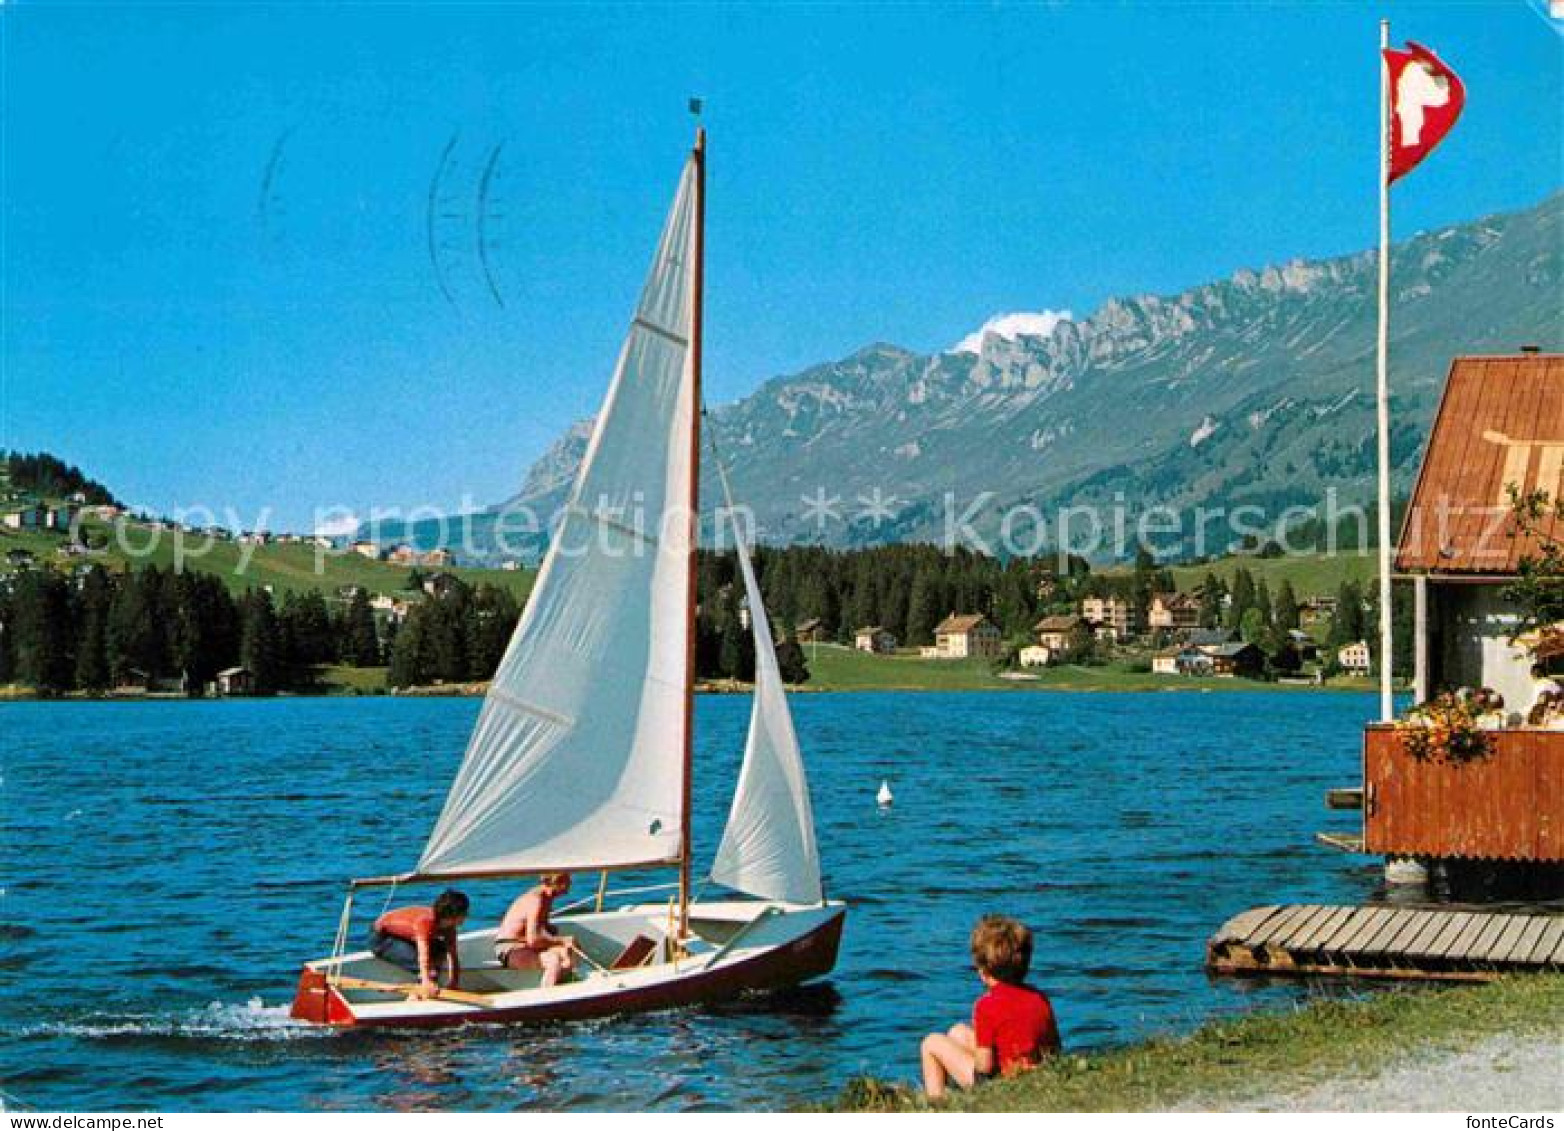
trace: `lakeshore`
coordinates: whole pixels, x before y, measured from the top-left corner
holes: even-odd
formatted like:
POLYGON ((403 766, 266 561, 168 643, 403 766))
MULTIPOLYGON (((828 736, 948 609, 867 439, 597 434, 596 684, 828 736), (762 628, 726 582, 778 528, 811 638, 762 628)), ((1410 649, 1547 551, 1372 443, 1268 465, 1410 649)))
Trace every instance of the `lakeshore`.
POLYGON ((1224 1110, 1299 1111, 1335 1107, 1345 1110, 1557 1110, 1564 1101, 1557 1051, 1564 1041, 1564 975, 1510 977, 1480 986, 1379 990, 1356 999, 1312 1001, 1297 1008, 1211 1021, 1188 1036, 1163 1038, 1086 1055, 1067 1053, 1028 1073, 952 1094, 933 1106, 914 1087, 868 1078, 856 1079, 822 1109, 852 1112, 950 1111, 975 1112, 1224 1110))
MULTIPOLYGON (((1160 674, 1117 663, 1090 665, 1068 664, 1001 674, 989 660, 928 660, 914 655, 876 655, 837 645, 806 645, 805 653, 811 676, 807 682, 787 687, 790 693, 988 691, 1235 693, 1273 691, 1306 692, 1314 691, 1363 692, 1378 686, 1367 677, 1339 676, 1317 683, 1308 680, 1270 681, 1243 678, 1160 674)), ((481 697, 489 688, 486 680, 391 689, 387 682, 387 668, 334 665, 321 669, 314 687, 291 690, 284 697, 352 696, 481 697)), ((122 690, 102 695, 75 693, 44 698, 73 699, 183 700, 187 696, 176 692, 139 693, 122 690)), ((700 680, 695 687, 699 694, 748 694, 753 687, 744 681, 700 680)), ((29 688, 12 685, 0 687, 0 701, 41 698, 29 688)))

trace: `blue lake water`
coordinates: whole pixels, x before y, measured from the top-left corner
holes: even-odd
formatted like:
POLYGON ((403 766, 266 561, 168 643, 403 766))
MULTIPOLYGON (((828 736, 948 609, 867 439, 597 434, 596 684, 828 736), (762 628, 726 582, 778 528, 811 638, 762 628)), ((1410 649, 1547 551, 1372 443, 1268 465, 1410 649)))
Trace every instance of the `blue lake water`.
MULTIPOLYGON (((40 1110, 773 1109, 826 1098, 857 1073, 911 1080, 921 1034, 965 1017, 978 989, 964 946, 972 922, 985 911, 1013 913, 1038 932, 1033 981, 1052 995, 1068 1047, 1099 1047, 1192 1028, 1208 1017, 1297 999, 1306 986, 1209 980, 1202 968, 1204 938, 1231 913, 1260 903, 1354 901, 1372 896, 1379 878, 1372 864, 1313 846, 1314 830, 1351 827, 1355 815, 1326 813, 1323 791, 1358 779, 1360 726, 1375 713, 1373 695, 1325 693, 868 693, 794 696, 830 893, 852 903, 840 962, 829 984, 783 997, 568 1026, 461 1029, 428 1035, 335 1033, 293 1025, 286 1016, 300 961, 329 951, 346 878, 404 870, 415 863, 479 708, 471 699, 365 699, 126 703, 12 703, 0 707, 0 1091, 40 1110), (882 778, 892 783, 897 804, 881 813, 873 798, 882 778)), ((705 696, 698 703, 696 851, 708 859, 726 813, 748 716, 748 698, 705 696)), ((476 920, 500 915, 514 885, 471 885, 476 920)))

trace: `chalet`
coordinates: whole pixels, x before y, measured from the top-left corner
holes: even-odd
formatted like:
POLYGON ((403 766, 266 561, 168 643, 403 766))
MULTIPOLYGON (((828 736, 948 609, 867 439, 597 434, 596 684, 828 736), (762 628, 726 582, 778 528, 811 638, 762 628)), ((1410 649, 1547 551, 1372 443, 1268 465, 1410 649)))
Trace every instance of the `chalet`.
POLYGON ((1209 659, 1211 674, 1221 677, 1241 677, 1254 678, 1263 673, 1265 660, 1264 655, 1258 647, 1250 643, 1237 641, 1198 649, 1209 659))
POLYGON ((1337 598, 1330 596, 1315 596, 1305 599, 1299 606, 1301 624, 1315 624, 1328 622, 1335 616, 1338 605, 1337 598))
POLYGON ((854 637, 854 648, 860 651, 876 654, 888 654, 894 652, 898 643, 896 637, 882 626, 866 626, 856 630, 854 637))
POLYGON ((1057 653, 1068 653, 1077 647, 1089 632, 1089 628, 1080 617, 1070 614, 1043 617, 1034 627, 1037 643, 1057 653))
POLYGON ((1341 647, 1336 652, 1337 663, 1345 671, 1353 674, 1366 675, 1372 671, 1372 660, 1368 643, 1360 640, 1341 647))
POLYGON ((1213 667, 1212 659, 1203 650, 1187 645, 1180 645, 1167 648, 1155 654, 1151 662, 1151 670, 1156 674, 1187 675, 1210 674, 1213 667))
POLYGON ((422 587, 425 592, 434 597, 442 597, 452 589, 460 580, 453 575, 445 572, 438 572, 427 576, 423 579, 422 587))
POLYGON ((935 650, 940 658, 998 657, 1002 649, 1001 631, 982 614, 957 614, 953 612, 935 627, 935 650))
POLYGON ((237 537, 236 542, 243 545, 254 545, 261 546, 269 544, 272 538, 266 531, 252 531, 242 533, 237 537))
POLYGON ((1174 631, 1198 628, 1200 620, 1200 602, 1194 595, 1186 593, 1171 592, 1153 594, 1148 611, 1148 623, 1151 630, 1174 631))
POLYGON ((821 619, 812 617, 801 621, 795 626, 795 638, 798 643, 817 643, 829 641, 830 635, 821 619))
POLYGON ((1194 629, 1180 633, 1180 639, 1184 644, 1197 648, 1213 647, 1232 642, 1235 638, 1236 634, 1228 630, 1222 629, 1194 629))
POLYGON ((80 508, 67 504, 62 504, 58 506, 47 507, 43 509, 42 528, 60 531, 69 530, 80 508))
POLYGON ((398 544, 390 549, 385 560, 393 564, 404 565, 415 565, 420 563, 420 556, 415 548, 407 544, 398 544))
POLYGON ((1298 629, 1292 629, 1287 632, 1288 641, 1302 662, 1316 662, 1319 658, 1319 645, 1311 635, 1298 629))
MULTIPOLYGON (((400 597, 393 597, 383 594, 377 594, 369 600, 370 608, 391 620, 399 622, 405 619, 413 602, 409 599, 413 594, 405 594, 400 597)), ((422 596, 421 592, 416 595, 422 596)))
POLYGON ((433 567, 452 567, 455 563, 454 555, 446 548, 438 547, 422 555, 421 563, 433 567))
POLYGON ((371 540, 360 539, 349 543, 349 551, 377 561, 380 556, 379 544, 371 540))
POLYGON ((1037 644, 1022 648, 1019 654, 1019 661, 1022 667, 1046 667, 1052 662, 1056 654, 1055 650, 1045 645, 1037 644))
POLYGON ((1452 363, 1403 524, 1394 561, 1395 574, 1413 587, 1414 693, 1419 701, 1442 689, 1487 686, 1503 696, 1512 724, 1493 733, 1491 753, 1462 764, 1415 759, 1400 732, 1382 724, 1367 728, 1364 749, 1364 851, 1439 861, 1453 879, 1470 868, 1496 882, 1513 877, 1535 896, 1564 891, 1558 866, 1564 857, 1564 732, 1519 725, 1539 696, 1532 669, 1557 670, 1558 661, 1543 644, 1549 633, 1521 634, 1525 611, 1504 596, 1523 562, 1564 539, 1564 521, 1549 508, 1529 531, 1517 528, 1510 492, 1545 494, 1552 503, 1564 495, 1564 356, 1527 350, 1515 355, 1457 358, 1452 363))
POLYGON ((1124 641, 1138 634, 1142 628, 1137 610, 1129 601, 1118 597, 1087 597, 1082 602, 1081 617, 1090 624, 1097 638, 1113 642, 1124 641))
POLYGON ((217 690, 220 695, 227 696, 246 695, 253 694, 255 687, 254 675, 249 669, 235 666, 225 669, 217 673, 217 690))
POLYGON ((10 511, 0 516, 0 524, 11 529, 37 529, 43 527, 45 520, 45 512, 43 508, 36 506, 28 506, 18 510, 10 511))

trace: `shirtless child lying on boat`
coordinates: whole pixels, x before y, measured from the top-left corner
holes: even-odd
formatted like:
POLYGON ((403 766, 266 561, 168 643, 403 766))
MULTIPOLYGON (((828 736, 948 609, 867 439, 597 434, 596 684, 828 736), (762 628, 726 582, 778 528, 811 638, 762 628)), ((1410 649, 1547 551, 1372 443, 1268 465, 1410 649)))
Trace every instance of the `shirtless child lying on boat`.
POLYGON ((554 986, 574 969, 573 939, 553 933, 550 915, 555 899, 569 891, 572 880, 567 872, 542 876, 540 884, 515 900, 503 918, 495 937, 495 957, 502 965, 514 969, 542 969, 541 987, 554 986))
POLYGON ((438 897, 432 907, 406 907, 387 912, 376 919, 368 947, 378 958, 418 975, 420 985, 414 996, 433 999, 439 993, 438 973, 441 965, 448 966, 449 988, 457 988, 460 978, 457 931, 465 920, 469 909, 469 898, 462 892, 448 889, 438 897))

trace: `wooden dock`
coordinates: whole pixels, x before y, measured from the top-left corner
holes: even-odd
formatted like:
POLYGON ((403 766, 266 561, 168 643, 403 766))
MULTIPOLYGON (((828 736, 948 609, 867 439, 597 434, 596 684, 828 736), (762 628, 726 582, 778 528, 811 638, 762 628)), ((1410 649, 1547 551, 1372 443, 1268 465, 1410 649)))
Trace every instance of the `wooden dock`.
POLYGON ((1529 910, 1486 910, 1470 907, 1431 908, 1391 906, 1271 905, 1248 910, 1230 919, 1207 942, 1207 968, 1216 972, 1241 975, 1324 975, 1414 979, 1484 981, 1506 972, 1564 971, 1564 913, 1529 910))

